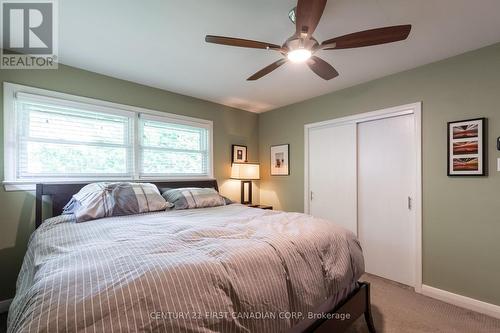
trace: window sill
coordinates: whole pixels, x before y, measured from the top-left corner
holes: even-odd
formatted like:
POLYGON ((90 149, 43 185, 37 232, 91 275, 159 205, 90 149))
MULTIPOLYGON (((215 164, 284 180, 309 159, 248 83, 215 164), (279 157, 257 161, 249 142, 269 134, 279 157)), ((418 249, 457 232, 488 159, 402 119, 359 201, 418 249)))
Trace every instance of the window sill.
POLYGON ((18 191, 35 191, 36 189, 36 184, 32 183, 12 182, 3 182, 5 192, 18 191))

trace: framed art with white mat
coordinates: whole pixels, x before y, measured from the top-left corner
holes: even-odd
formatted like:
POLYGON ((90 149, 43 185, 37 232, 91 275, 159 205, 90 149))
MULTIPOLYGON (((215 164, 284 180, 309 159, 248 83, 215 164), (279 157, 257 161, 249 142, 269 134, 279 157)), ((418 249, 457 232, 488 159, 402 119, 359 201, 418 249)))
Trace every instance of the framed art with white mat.
POLYGON ((241 145, 232 145, 232 157, 231 159, 232 163, 246 163, 248 159, 247 158, 247 146, 241 145))
POLYGON ((271 146, 271 152, 270 161, 271 165, 270 168, 271 172, 271 176, 286 176, 290 175, 289 158, 289 144, 279 145, 271 146))

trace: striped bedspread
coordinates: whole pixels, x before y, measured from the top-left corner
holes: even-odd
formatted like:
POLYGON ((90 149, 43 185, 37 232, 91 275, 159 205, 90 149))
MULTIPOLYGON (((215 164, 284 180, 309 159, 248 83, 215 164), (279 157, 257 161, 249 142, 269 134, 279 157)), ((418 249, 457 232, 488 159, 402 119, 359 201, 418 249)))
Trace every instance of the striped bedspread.
POLYGON ((328 298, 337 295, 338 301, 353 289, 364 268, 362 253, 355 236, 332 223, 305 215, 248 208, 239 204, 212 208, 162 212, 120 217, 113 217, 76 224, 67 215, 47 220, 33 235, 17 282, 17 293, 9 310, 8 332, 258 332, 284 332, 307 317, 328 298))

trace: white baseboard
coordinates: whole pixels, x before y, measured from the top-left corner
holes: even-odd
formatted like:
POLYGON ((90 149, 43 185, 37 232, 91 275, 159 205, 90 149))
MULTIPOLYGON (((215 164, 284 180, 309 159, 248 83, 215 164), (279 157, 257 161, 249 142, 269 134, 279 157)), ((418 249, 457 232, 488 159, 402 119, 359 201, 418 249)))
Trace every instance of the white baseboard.
POLYGON ((3 313, 8 312, 10 304, 11 304, 12 300, 13 299, 8 299, 6 300, 0 301, 0 314, 3 313))
POLYGON ((470 310, 490 316, 496 318, 500 319, 500 306, 488 303, 453 293, 425 285, 422 285, 422 294, 426 296, 440 300, 444 302, 448 303, 470 310))

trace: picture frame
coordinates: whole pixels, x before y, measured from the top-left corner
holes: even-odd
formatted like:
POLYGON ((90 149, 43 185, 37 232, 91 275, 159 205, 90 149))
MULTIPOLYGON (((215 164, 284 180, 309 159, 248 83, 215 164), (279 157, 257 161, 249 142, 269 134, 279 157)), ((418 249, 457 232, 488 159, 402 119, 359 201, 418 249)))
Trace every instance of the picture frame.
POLYGON ((290 175, 290 161, 289 150, 290 144, 282 144, 280 145, 275 145, 271 146, 270 151, 270 166, 271 176, 286 176, 290 175))
POLYGON ((247 146, 241 145, 232 145, 232 153, 231 162, 234 163, 246 163, 248 160, 247 150, 247 146))
POLYGON ((477 118, 467 120, 448 122, 447 125, 448 140, 447 145, 447 173, 449 177, 458 176, 486 176, 488 164, 487 155, 487 118, 477 118))

